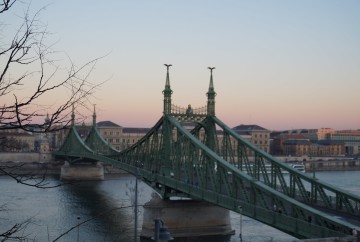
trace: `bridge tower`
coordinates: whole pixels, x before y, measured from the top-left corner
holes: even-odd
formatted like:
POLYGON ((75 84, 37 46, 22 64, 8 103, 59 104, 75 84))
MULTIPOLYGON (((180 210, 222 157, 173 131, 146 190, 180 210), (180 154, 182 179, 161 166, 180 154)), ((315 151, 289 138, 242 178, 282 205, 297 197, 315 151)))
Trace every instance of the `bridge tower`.
MULTIPOLYGON (((99 162, 93 162, 95 161, 87 162, 88 161, 82 162, 75 162, 65 161, 64 165, 61 168, 60 178, 63 180, 104 180, 104 170, 103 165, 99 162)), ((72 111, 71 118, 72 116, 71 124, 71 128, 70 132, 76 133, 75 124, 75 118, 74 105, 72 111)), ((94 104, 93 123, 93 129, 97 128, 96 127, 96 117, 95 106, 94 104)), ((86 145, 81 140, 81 146, 86 145)))
MULTIPOLYGON (((170 229, 173 237, 184 237, 214 235, 230 236, 234 234, 234 230, 231 228, 230 215, 229 210, 223 208, 200 200, 170 200, 171 189, 164 184, 161 188, 162 200, 155 195, 144 207, 144 216, 142 230, 142 237, 151 237, 153 234, 153 223, 154 219, 161 215, 161 218, 170 229)), ((214 90, 213 77, 213 71, 214 67, 209 67, 210 71, 210 82, 207 94, 207 106, 196 108, 192 108, 190 104, 187 108, 176 106, 171 103, 171 97, 172 91, 170 85, 169 70, 170 64, 165 64, 167 70, 165 88, 163 91, 164 97, 164 116, 170 116, 177 119, 180 122, 192 122, 198 124, 202 123, 206 137, 206 143, 208 147, 215 148, 216 142, 216 134, 215 123, 211 121, 210 116, 215 116, 215 98, 216 94, 214 90)), ((174 176, 174 165, 172 156, 177 152, 176 147, 174 147, 176 132, 172 132, 174 127, 169 120, 165 118, 162 125, 162 145, 161 158, 157 159, 156 170, 161 177, 174 176)), ((194 158, 189 156, 187 159, 194 158)))
POLYGON ((165 89, 163 90, 164 98, 164 108, 163 113, 166 114, 170 114, 171 112, 171 96, 173 92, 171 89, 170 85, 169 72, 169 67, 173 66, 170 64, 164 64, 167 68, 167 73, 166 78, 165 89))
POLYGON ((208 115, 215 116, 215 100, 216 92, 214 91, 213 76, 213 69, 214 71, 215 67, 208 67, 209 70, 210 68, 210 81, 209 88, 207 94, 208 99, 207 104, 207 113, 208 115))

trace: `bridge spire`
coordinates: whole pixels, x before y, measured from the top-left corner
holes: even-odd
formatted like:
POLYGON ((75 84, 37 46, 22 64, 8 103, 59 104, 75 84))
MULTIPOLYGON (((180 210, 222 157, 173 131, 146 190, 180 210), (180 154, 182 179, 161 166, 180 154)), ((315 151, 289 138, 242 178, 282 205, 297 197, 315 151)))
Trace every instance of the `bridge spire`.
POLYGON ((72 127, 76 126, 75 125, 75 116, 74 109, 74 105, 73 103, 72 108, 71 123, 72 127))
POLYGON ((210 81, 209 88, 207 94, 208 99, 207 104, 207 114, 213 116, 215 116, 215 100, 216 92, 214 91, 213 78, 213 69, 214 71, 215 67, 208 67, 209 70, 210 68, 210 81))
POLYGON ((94 104, 93 118, 93 126, 96 127, 96 111, 95 110, 96 104, 94 104))
POLYGON ((170 64, 163 64, 166 66, 167 70, 166 81, 165 85, 165 89, 163 90, 164 98, 164 111, 163 109, 164 114, 170 114, 171 112, 171 94, 174 92, 171 89, 170 85, 169 70, 170 66, 173 66, 170 64))

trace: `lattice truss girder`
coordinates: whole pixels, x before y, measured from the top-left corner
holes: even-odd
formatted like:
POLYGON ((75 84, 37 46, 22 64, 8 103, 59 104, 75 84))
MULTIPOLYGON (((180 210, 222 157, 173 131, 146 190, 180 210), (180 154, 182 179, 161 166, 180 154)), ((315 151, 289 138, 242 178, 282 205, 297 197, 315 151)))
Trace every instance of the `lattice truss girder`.
POLYGON ((219 156, 220 156, 230 164, 247 173, 247 174, 286 195, 308 204, 312 204, 339 212, 339 211, 360 216, 360 197, 347 192, 313 178, 307 174, 299 171, 276 159, 263 151, 243 138, 215 117, 211 117, 216 125, 221 129, 220 134, 216 137, 217 146, 215 150, 219 156))
POLYGON ((91 130, 88 136, 86 137, 85 142, 85 143, 90 149, 98 154, 109 155, 113 155, 118 153, 119 152, 114 149, 113 149, 111 145, 102 138, 97 129, 95 125, 93 125, 91 130))
MULTIPOLYGON (((204 134, 205 129, 212 130, 206 122, 202 123, 192 131, 192 134, 183 128, 175 119, 170 116, 165 116, 162 127, 158 129, 162 135, 162 141, 158 147, 160 156, 158 160, 163 162, 157 165, 157 170, 151 172, 159 174, 154 181, 160 183, 166 180, 166 185, 162 184, 158 189, 166 198, 173 195, 178 195, 182 193, 195 198, 200 198, 220 205, 236 211, 238 206, 251 206, 264 211, 272 211, 272 207, 275 205, 280 208, 284 215, 305 221, 310 217, 319 226, 328 225, 330 224, 342 231, 346 231, 348 227, 334 221, 328 217, 296 201, 287 195, 288 192, 300 182, 295 179, 291 186, 286 184, 286 180, 282 177, 280 172, 276 172, 275 165, 272 173, 281 178, 284 189, 290 190, 286 193, 280 193, 283 191, 277 191, 263 181, 263 173, 267 172, 264 166, 264 157, 257 153, 255 169, 253 164, 247 164, 250 174, 238 169, 239 164, 234 164, 226 161, 212 150, 207 147, 204 143, 211 143, 211 134, 204 134), (199 140, 197 137, 203 137, 199 140)), ((240 158, 233 156, 231 160, 238 162, 242 162, 246 167, 245 162, 251 163, 248 157, 240 158)), ((269 173, 266 181, 269 183, 273 179, 269 173)), ((258 215, 253 215, 256 219, 266 222, 258 215)), ((214 150, 218 151, 220 147, 217 141, 214 150)), ((227 154, 236 154, 236 152, 232 151, 227 154)), ((242 146, 237 145, 238 148, 242 146)))
POLYGON ((77 157, 85 156, 89 154, 89 153, 93 153, 92 149, 86 145, 77 132, 74 126, 73 125, 70 129, 64 142, 60 149, 58 151, 54 152, 54 155, 62 155, 68 157, 70 160, 72 156, 77 157))
MULTIPOLYGON (((352 225, 337 221, 316 210, 293 199, 298 197, 309 204, 316 195, 322 199, 315 199, 316 205, 321 201, 326 200, 328 187, 309 179, 305 174, 299 174, 291 168, 273 159, 263 152, 244 140, 214 117, 209 117, 201 122, 191 133, 182 127, 176 119, 168 115, 164 115, 152 129, 141 140, 131 147, 119 153, 106 156, 94 152, 83 143, 83 148, 78 147, 81 142, 75 143, 65 143, 62 152, 74 153, 79 152, 84 156, 106 162, 139 176, 146 182, 165 197, 182 195, 205 200, 238 212, 241 205, 244 214, 298 237, 318 237, 334 235, 338 236, 342 233, 347 234, 352 225), (299 224, 306 226, 308 217, 312 218, 312 226, 318 228, 307 235, 309 230, 299 229, 299 224), (289 170, 291 178, 288 182, 280 172, 285 169, 289 170), (312 181, 310 196, 303 183, 308 180, 312 181), (218 138, 218 128, 222 128, 224 140, 218 138), (274 204, 280 210, 282 214, 273 212, 274 204), (265 166, 268 161, 272 166, 269 173, 265 166), (297 226, 288 226, 292 223, 297 226), (70 148, 75 145, 75 149, 70 148)), ((336 201, 337 207, 345 208, 352 207, 352 197, 338 190, 336 201)), ((68 139, 75 140, 82 140, 72 134, 68 139)))

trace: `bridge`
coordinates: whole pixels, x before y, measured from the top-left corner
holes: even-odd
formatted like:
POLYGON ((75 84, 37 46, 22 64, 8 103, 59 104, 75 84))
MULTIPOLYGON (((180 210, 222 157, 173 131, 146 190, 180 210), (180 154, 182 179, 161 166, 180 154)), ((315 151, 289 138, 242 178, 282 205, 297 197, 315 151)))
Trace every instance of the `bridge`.
POLYGON ((210 68, 210 82, 207 94, 207 105, 200 108, 183 108, 172 104, 169 71, 170 65, 166 65, 167 69, 165 87, 163 91, 163 115, 147 134, 131 147, 121 151, 114 150, 102 138, 96 128, 96 116, 94 111, 92 130, 84 142, 76 132, 73 112, 70 131, 62 147, 53 154, 72 163, 84 161, 93 162, 101 161, 138 176, 147 184, 159 193, 164 200, 174 196, 206 201, 252 218, 298 238, 310 238, 343 237, 351 235, 352 227, 360 232, 360 197, 323 182, 305 173, 299 171, 278 160, 243 138, 215 116, 215 100, 216 94, 213 81, 213 68, 210 68), (191 122, 196 124, 192 130, 188 130, 182 126, 183 122, 191 122))

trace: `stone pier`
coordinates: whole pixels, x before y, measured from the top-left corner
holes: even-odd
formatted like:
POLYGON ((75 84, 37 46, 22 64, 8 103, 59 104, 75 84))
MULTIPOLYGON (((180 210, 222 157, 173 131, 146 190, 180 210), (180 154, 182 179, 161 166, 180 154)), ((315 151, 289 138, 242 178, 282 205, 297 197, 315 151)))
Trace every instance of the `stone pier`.
POLYGON ((103 166, 100 162, 94 163, 83 163, 71 164, 67 162, 65 162, 65 163, 61 168, 60 180, 104 180, 104 170, 103 166))
POLYGON ((149 202, 144 205, 144 216, 142 228, 141 237, 148 238, 154 236, 154 219, 161 219, 169 230, 172 237, 186 237, 214 235, 232 235, 236 232, 231 227, 230 214, 228 210, 206 202, 190 200, 163 200, 160 198, 154 196, 149 202))

